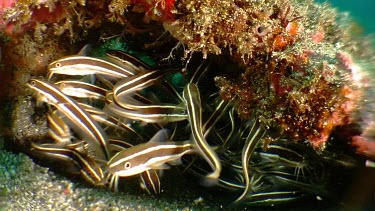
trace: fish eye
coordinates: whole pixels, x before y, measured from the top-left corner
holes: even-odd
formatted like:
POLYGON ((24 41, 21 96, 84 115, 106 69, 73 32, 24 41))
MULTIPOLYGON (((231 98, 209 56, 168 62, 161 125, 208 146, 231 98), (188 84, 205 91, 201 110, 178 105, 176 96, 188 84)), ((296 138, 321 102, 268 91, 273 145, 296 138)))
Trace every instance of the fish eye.
POLYGON ((61 63, 59 62, 58 61, 55 65, 56 69, 57 68, 61 67, 61 63))
POLYGON ((126 162, 124 165, 125 170, 126 169, 129 169, 131 167, 131 163, 130 162, 126 162))

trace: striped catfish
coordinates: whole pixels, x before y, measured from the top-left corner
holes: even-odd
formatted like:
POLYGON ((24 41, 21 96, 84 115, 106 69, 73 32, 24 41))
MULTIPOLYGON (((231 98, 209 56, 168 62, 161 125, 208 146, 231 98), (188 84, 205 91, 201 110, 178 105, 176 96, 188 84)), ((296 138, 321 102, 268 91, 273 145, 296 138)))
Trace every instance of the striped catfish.
POLYGON ((42 100, 52 105, 57 108, 57 112, 60 113, 66 117, 65 119, 67 123, 67 125, 79 135, 81 139, 85 140, 90 146, 94 152, 97 159, 104 160, 108 160, 111 156, 110 152, 107 138, 105 133, 95 120, 79 105, 74 101, 65 95, 58 89, 52 85, 42 81, 34 79, 31 79, 27 85, 31 88, 35 90, 41 95, 44 96, 42 100))
MULTIPOLYGON (((240 176, 242 176, 242 172, 243 171, 239 172, 235 169, 230 168, 226 168, 225 171, 226 174, 231 175, 236 179, 229 179, 224 177, 220 177, 218 180, 218 182, 217 186, 227 189, 235 191, 239 189, 244 189, 245 187, 244 183, 243 185, 243 180, 242 178, 238 179, 237 175, 240 176)), ((198 165, 191 165, 187 170, 194 175, 198 177, 201 177, 208 174, 207 170, 203 168, 198 165)))
POLYGON ((214 127, 217 122, 225 113, 229 108, 231 105, 232 107, 231 101, 228 101, 220 100, 219 104, 216 107, 214 111, 209 117, 203 125, 204 137, 208 137, 207 136, 214 127))
POLYGON ((193 142, 188 141, 178 142, 168 141, 168 134, 166 129, 159 130, 148 142, 131 147, 116 154, 109 160, 107 165, 109 174, 112 175, 111 182, 110 181, 111 187, 117 188, 117 182, 119 177, 126 177, 140 174, 149 170, 157 170, 168 169, 170 163, 172 165, 181 163, 181 157, 186 154, 194 152, 193 142))
POLYGON ((266 133, 266 130, 262 128, 259 124, 257 120, 255 120, 252 124, 252 126, 244 144, 242 151, 241 157, 243 174, 244 174, 245 184, 245 189, 242 194, 234 203, 235 203, 239 202, 243 200, 245 196, 247 196, 249 191, 251 191, 250 188, 251 184, 249 170, 249 166, 250 158, 253 153, 256 146, 266 133))
POLYGON ((107 50, 106 53, 106 59, 116 64, 120 64, 120 66, 124 67, 127 69, 133 69, 135 73, 136 72, 146 72, 151 71, 151 67, 150 67, 141 61, 134 57, 124 52, 116 50, 107 50))
POLYGON ((54 74, 73 75, 79 75, 81 76, 86 75, 99 74, 114 78, 122 78, 138 74, 138 71, 134 72, 134 70, 126 69, 116 64, 107 61, 102 59, 92 57, 84 56, 70 56, 55 61, 48 65, 49 72, 47 77, 49 81, 54 74))
POLYGON ((113 101, 113 96, 110 92, 108 95, 107 93, 106 104, 103 110, 108 113, 115 116, 129 119, 142 121, 148 123, 166 123, 179 121, 187 119, 187 114, 185 113, 185 109, 180 107, 176 105, 174 110, 169 108, 165 109, 161 104, 157 110, 153 104, 150 109, 146 106, 142 109, 136 110, 128 109, 118 105, 118 104, 113 101))
MULTIPOLYGON (((142 141, 144 139, 132 128, 127 124, 119 120, 119 119, 109 115, 107 113, 100 109, 84 103, 78 103, 85 111, 89 113, 94 120, 104 125, 114 128, 115 130, 119 129, 123 131, 130 132, 135 135, 139 137, 142 141)), ((106 130, 108 127, 104 129, 106 130)))
POLYGON ((152 193, 156 194, 159 194, 160 192, 160 182, 158 172, 158 170, 152 169, 140 173, 140 178, 141 182, 140 184, 141 188, 147 191, 149 195, 150 194, 152 193))
POLYGON ((117 97, 119 97, 123 95, 134 94, 134 92, 152 85, 153 84, 160 78, 165 75, 165 71, 158 70, 154 70, 149 72, 125 78, 124 78, 118 82, 116 84, 113 89, 114 98, 117 103, 117 97))
POLYGON ((142 102, 143 99, 138 100, 140 95, 136 95, 138 91, 154 84, 163 76, 167 73, 176 70, 155 70, 133 76, 124 78, 116 83, 113 89, 113 93, 107 95, 107 104, 106 108, 113 113, 118 116, 136 120, 140 120, 149 123, 163 123, 173 121, 180 121, 187 118, 185 106, 156 102, 146 103, 142 102))
POLYGON ((101 100, 105 100, 105 98, 107 90, 92 84, 81 81, 75 80, 61 80, 63 81, 56 82, 55 85, 60 91, 66 95, 73 97, 82 98, 96 99, 101 100))
MULTIPOLYGON (((159 170, 150 169, 139 174, 140 178, 140 186, 143 190, 147 191, 148 194, 159 194, 160 192, 159 170)), ((128 148, 133 147, 133 145, 129 143, 122 140, 116 139, 109 139, 111 145, 111 149, 116 152, 116 153, 127 149, 128 148)), ((115 185, 111 184, 110 188, 114 188, 115 191, 117 191, 117 184, 115 185)))
POLYGON ((245 204, 251 206, 257 206, 261 207, 268 206, 270 207, 288 203, 302 199, 306 195, 299 191, 271 191, 273 192, 269 192, 259 193, 253 194, 247 197, 246 200, 245 204))
POLYGON ((31 150, 35 151, 48 157, 62 161, 72 162, 79 167, 81 175, 85 180, 93 185, 98 186, 103 186, 106 182, 102 170, 98 164, 94 160, 94 159, 84 154, 79 153, 76 149, 70 149, 68 145, 66 148, 61 148, 58 146, 52 144, 48 144, 38 145, 31 143, 31 150))
POLYGON ((167 73, 175 71, 173 70, 156 70, 140 74, 133 76, 125 78, 117 82, 113 88, 113 98, 115 103, 124 108, 129 109, 149 110, 152 109, 167 109, 171 110, 175 109, 176 105, 170 105, 166 104, 162 105, 145 105, 137 100, 132 99, 136 92, 140 90, 148 87, 154 84, 162 77, 167 73))
POLYGON ((67 124, 53 112, 54 113, 50 113, 47 115, 48 127, 48 134, 54 139, 56 143, 63 146, 67 144, 70 144, 73 137, 67 124))
POLYGON ((197 86, 192 83, 188 83, 185 87, 183 93, 183 98, 184 98, 188 113, 188 118, 190 123, 192 134, 192 139, 203 158, 205 159, 214 171, 205 177, 206 181, 203 181, 205 185, 212 185, 217 183, 222 169, 221 162, 217 154, 207 142, 204 136, 203 128, 202 123, 202 108, 199 90, 197 86))

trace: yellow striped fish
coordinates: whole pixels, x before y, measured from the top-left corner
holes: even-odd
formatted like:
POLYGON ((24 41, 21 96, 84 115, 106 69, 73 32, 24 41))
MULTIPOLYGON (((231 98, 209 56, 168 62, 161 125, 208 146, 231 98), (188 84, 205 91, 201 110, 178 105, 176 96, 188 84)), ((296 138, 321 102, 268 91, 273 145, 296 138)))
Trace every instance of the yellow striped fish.
POLYGON ((131 147, 116 154, 109 160, 107 165, 109 174, 112 175, 110 184, 116 188, 118 177, 126 177, 140 174, 149 170, 160 170, 169 168, 168 164, 172 164, 172 165, 181 163, 181 157, 186 154, 194 152, 193 144, 189 141, 178 142, 168 141, 168 135, 167 130, 163 129, 157 132, 151 139, 149 142, 141 144, 131 147))

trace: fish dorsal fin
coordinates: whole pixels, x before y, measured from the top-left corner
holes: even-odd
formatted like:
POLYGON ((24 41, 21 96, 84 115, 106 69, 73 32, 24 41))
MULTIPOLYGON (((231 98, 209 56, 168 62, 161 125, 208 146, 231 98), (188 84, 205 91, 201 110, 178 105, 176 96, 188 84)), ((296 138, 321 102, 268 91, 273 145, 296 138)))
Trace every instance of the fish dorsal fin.
POLYGON ((169 130, 167 129, 162 129, 160 130, 151 138, 149 142, 151 143, 155 143, 162 142, 169 140, 169 130))
POLYGON ((90 55, 91 51, 92 53, 93 48, 91 44, 87 44, 78 52, 77 56, 86 56, 90 55))

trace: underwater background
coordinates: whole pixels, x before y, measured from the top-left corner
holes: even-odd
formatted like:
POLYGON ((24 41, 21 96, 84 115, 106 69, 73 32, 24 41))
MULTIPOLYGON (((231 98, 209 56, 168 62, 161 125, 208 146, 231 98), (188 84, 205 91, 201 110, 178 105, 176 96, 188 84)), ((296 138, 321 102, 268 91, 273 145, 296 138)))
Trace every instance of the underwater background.
MULTIPOLYGON (((349 15, 353 18, 354 22, 358 23, 358 31, 364 34, 373 34, 375 31, 375 14, 373 10, 375 7, 375 1, 371 0, 359 0, 355 1, 343 0, 331 0, 329 1, 328 1, 332 6, 338 8, 340 11, 345 12, 349 12, 349 15)), ((327 2, 322 0, 321 0, 317 0, 317 2, 327 2)))

